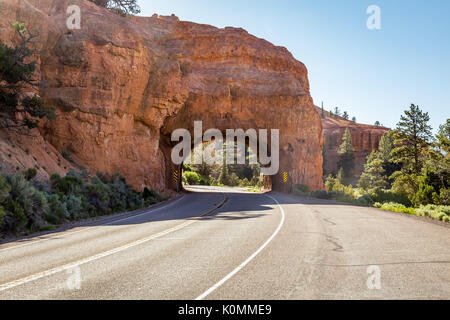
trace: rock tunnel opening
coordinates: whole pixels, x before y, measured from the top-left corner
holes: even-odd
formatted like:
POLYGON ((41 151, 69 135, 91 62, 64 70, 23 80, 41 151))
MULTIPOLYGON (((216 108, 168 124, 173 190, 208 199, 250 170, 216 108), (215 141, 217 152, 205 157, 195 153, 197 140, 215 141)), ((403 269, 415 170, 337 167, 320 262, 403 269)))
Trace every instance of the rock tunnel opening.
POLYGON ((168 184, 172 190, 180 191, 185 190, 186 187, 195 185, 239 187, 243 189, 255 191, 272 191, 272 176, 264 175, 261 168, 264 167, 261 163, 257 150, 253 150, 250 145, 250 139, 245 139, 245 145, 240 149, 237 139, 230 146, 229 142, 223 141, 223 146, 221 151, 217 156, 217 162, 205 161, 206 154, 212 154, 215 158, 215 140, 208 141, 203 141, 197 144, 190 143, 190 153, 183 156, 184 160, 182 164, 175 165, 171 156, 175 143, 166 137, 161 141, 165 141, 164 151, 167 167, 170 168, 166 173, 168 178, 168 184), (235 160, 230 163, 229 155, 235 160), (195 159, 202 159, 202 162, 196 162, 195 159), (241 159, 245 159, 244 163, 241 159))

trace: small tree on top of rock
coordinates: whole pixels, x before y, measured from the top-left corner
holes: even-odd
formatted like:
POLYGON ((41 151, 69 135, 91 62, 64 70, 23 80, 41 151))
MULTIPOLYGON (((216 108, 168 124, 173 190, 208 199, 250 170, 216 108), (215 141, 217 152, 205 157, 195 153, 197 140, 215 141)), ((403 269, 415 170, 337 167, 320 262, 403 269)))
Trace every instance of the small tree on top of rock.
POLYGON ((139 14, 140 12, 140 8, 138 4, 137 5, 137 0, 88 0, 100 6, 117 11, 120 13, 125 14, 139 14))
POLYGON ((348 120, 349 119, 349 115, 347 111, 344 111, 343 115, 341 116, 345 119, 348 120))

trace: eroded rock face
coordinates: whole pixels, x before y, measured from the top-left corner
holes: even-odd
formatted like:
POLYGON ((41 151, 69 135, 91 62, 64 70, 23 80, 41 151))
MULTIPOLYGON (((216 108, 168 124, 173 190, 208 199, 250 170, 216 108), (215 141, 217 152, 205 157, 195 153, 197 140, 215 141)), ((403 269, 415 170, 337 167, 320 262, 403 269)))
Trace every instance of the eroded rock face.
MULTIPOLYGON (((375 126, 357 123, 340 118, 330 118, 327 111, 322 121, 323 126, 324 150, 324 175, 326 176, 330 174, 336 175, 339 169, 338 164, 339 159, 338 152, 339 148, 342 143, 342 138, 345 132, 346 128, 348 128, 352 137, 352 142, 355 153, 355 168, 354 172, 355 180, 360 176, 363 171, 367 156, 373 151, 378 149, 381 138, 383 134, 387 133, 390 129, 385 127, 375 126)), ((316 109, 321 113, 320 108, 316 109)))
POLYGON ((0 4, 0 27, 2 40, 10 41, 13 35, 11 24, 17 20, 40 32, 39 76, 41 80, 41 95, 47 104, 58 107, 57 121, 43 123, 39 132, 58 150, 67 152, 73 160, 92 171, 121 172, 137 189, 146 186, 160 191, 173 187, 172 171, 176 169, 170 160, 170 133, 177 128, 192 129, 194 120, 203 120, 204 129, 215 128, 222 129, 280 129, 280 173, 272 179, 274 189, 286 190, 293 184, 306 184, 313 190, 322 188, 322 123, 310 97, 306 66, 294 58, 285 48, 277 47, 240 29, 232 28, 219 29, 211 26, 179 21, 176 17, 140 17, 124 18, 83 0, 2 0, 0 4), (66 7, 77 3, 81 9, 81 30, 68 30, 66 26, 66 7), (289 172, 288 184, 282 182, 282 172, 289 172))

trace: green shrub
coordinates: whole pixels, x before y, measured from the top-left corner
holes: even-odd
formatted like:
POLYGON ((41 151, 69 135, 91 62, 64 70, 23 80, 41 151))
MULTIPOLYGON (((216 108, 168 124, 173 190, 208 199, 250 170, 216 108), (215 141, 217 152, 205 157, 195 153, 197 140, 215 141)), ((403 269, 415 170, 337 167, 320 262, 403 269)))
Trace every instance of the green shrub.
POLYGON ((439 220, 446 221, 450 215, 450 206, 430 205, 423 206, 423 205, 416 209, 415 210, 418 216, 424 216, 439 220))
POLYGON ((238 176, 234 173, 232 173, 229 177, 229 186, 238 186, 240 182, 240 180, 238 176))
POLYGON ((49 205, 49 209, 45 215, 45 220, 50 223, 53 224, 61 224, 61 223, 70 219, 70 214, 68 210, 67 209, 66 203, 60 200, 59 196, 55 194, 48 196, 47 200, 49 205))
POLYGON ((70 220, 77 220, 82 218, 86 216, 84 213, 84 209, 86 208, 87 202, 86 198, 82 195, 79 196, 71 194, 70 195, 66 195, 63 197, 63 201, 67 210, 69 217, 70 220))
POLYGON ((51 189, 47 190, 41 185, 37 184, 33 185, 27 180, 26 175, 30 178, 33 174, 32 169, 23 174, 11 175, 6 176, 0 175, 0 237, 7 233, 30 232, 44 229, 49 227, 48 223, 55 225, 71 220, 76 220, 87 217, 138 209, 149 203, 161 202, 164 198, 155 191, 146 189, 143 193, 136 192, 126 181, 124 177, 118 174, 111 175, 99 173, 97 177, 89 177, 86 172, 79 173, 72 170, 63 178, 58 175, 51 175, 51 189), (46 190, 47 194, 37 189, 46 190))
POLYGON ((323 199, 331 199, 333 195, 324 190, 319 190, 311 193, 311 196, 316 198, 323 199))
POLYGON ((17 202, 10 198, 8 198, 5 204, 4 225, 7 231, 15 233, 23 231, 28 221, 26 214, 22 208, 17 202))
POLYGON ((299 184, 295 185, 293 189, 294 193, 305 194, 309 194, 309 190, 310 191, 308 186, 302 184, 299 184))
POLYGON ((450 206, 450 189, 441 189, 440 192, 439 196, 438 201, 441 205, 450 206))
POLYGON ((374 205, 375 201, 374 200, 369 194, 364 194, 366 195, 363 195, 356 200, 356 203, 362 205, 370 206, 374 205))
POLYGON ((0 204, 3 203, 8 196, 11 189, 10 185, 7 182, 6 178, 2 175, 0 173, 0 204))
POLYGON ((393 202, 394 203, 399 203, 407 207, 411 207, 412 203, 411 202, 406 194, 401 194, 395 193, 389 190, 377 189, 370 191, 370 195, 374 202, 385 203, 393 202))
POLYGON ((249 187, 251 186, 250 181, 246 178, 242 179, 239 183, 239 186, 242 187, 249 187))
POLYGON ((210 177, 209 181, 209 185, 212 186, 219 186, 219 184, 217 180, 218 179, 213 178, 215 177, 210 177))
POLYGON ((146 187, 145 186, 143 193, 143 198, 146 200, 150 198, 154 199, 158 202, 164 201, 163 200, 163 198, 159 193, 152 189, 153 190, 150 190, 146 187))
MULTIPOLYGON (((7 181, 11 188, 9 194, 9 199, 11 199, 14 204, 10 203, 11 209, 15 217, 20 217, 20 224, 22 227, 22 221, 26 221, 25 225, 32 226, 39 226, 42 222, 42 217, 48 208, 47 200, 44 193, 38 190, 26 180, 22 173, 17 175, 7 176, 7 181), (15 206, 19 206, 26 219, 22 219, 22 213, 18 214, 19 210, 15 206)), ((23 231, 16 228, 15 231, 23 231)), ((8 211, 8 207, 5 207, 8 211)))
POLYGON ((111 213, 113 211, 109 207, 109 202, 110 202, 108 186, 104 184, 98 179, 94 178, 94 183, 86 186, 86 194, 87 200, 90 206, 90 212, 89 212, 91 216, 103 215, 111 213))
POLYGON ((59 192, 65 194, 76 194, 81 192, 83 188, 83 182, 81 178, 75 176, 71 176, 67 175, 67 176, 63 178, 59 177, 59 175, 53 175, 51 178, 52 184, 52 188, 54 192, 59 192))
POLYGON ((331 198, 338 201, 343 202, 351 203, 355 202, 355 200, 352 196, 341 191, 337 192, 334 191, 334 192, 329 193, 331 194, 331 198))
POLYGON ((3 227, 5 212, 5 211, 3 206, 0 206, 0 238, 2 237, 2 233, 1 231, 3 227))
POLYGON ((35 168, 30 168, 24 172, 24 176, 28 181, 31 180, 37 176, 37 169, 35 168))
POLYGON ((186 184, 191 185, 199 185, 201 179, 199 175, 195 172, 190 171, 188 172, 183 172, 183 177, 186 184))

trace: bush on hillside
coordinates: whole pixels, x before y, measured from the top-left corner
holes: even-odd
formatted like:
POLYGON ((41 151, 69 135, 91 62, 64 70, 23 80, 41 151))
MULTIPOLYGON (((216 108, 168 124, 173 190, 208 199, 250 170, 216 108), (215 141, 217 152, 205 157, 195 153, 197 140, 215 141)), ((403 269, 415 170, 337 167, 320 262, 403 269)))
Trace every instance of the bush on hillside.
POLYGON ((183 172, 183 181, 188 185, 199 185, 200 183, 201 178, 200 175, 195 172, 191 171, 187 172, 183 172))

